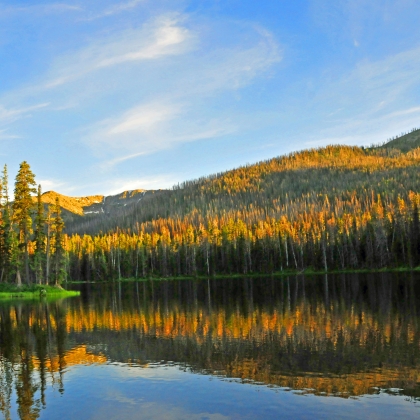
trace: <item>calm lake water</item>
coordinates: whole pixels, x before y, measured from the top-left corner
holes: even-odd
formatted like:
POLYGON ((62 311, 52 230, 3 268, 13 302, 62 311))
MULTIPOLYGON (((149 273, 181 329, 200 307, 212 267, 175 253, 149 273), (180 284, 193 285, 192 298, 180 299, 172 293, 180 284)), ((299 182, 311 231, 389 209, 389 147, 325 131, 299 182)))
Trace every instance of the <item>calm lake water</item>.
POLYGON ((81 285, 81 297, 50 301, 0 302, 0 418, 11 419, 246 419, 395 418, 420 419, 420 275, 375 274, 278 278, 122 283, 81 285))

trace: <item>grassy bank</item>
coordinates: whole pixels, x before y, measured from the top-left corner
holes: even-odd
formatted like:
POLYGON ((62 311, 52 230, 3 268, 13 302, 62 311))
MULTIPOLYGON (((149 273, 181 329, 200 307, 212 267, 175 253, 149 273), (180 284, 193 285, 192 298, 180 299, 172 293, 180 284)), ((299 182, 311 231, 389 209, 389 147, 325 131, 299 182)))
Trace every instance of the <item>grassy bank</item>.
POLYGON ((330 274, 328 275, 347 274, 394 273, 399 273, 420 272, 420 266, 412 268, 408 267, 369 269, 338 270, 324 271, 310 269, 310 268, 302 270, 285 270, 280 272, 266 273, 252 273, 242 274, 238 273, 230 274, 203 275, 189 276, 175 276, 171 277, 151 276, 144 278, 133 278, 135 277, 116 279, 111 279, 108 281, 103 282, 67 281, 71 284, 96 283, 118 282, 151 281, 187 280, 200 279, 221 279, 250 278, 284 277, 291 276, 302 275, 309 276, 330 274))
POLYGON ((4 284, 0 284, 0 299, 11 299, 18 298, 33 299, 41 297, 60 297, 58 298, 76 296, 80 295, 80 291, 72 291, 66 290, 60 287, 44 285, 22 285, 20 288, 15 285, 2 283, 4 284))

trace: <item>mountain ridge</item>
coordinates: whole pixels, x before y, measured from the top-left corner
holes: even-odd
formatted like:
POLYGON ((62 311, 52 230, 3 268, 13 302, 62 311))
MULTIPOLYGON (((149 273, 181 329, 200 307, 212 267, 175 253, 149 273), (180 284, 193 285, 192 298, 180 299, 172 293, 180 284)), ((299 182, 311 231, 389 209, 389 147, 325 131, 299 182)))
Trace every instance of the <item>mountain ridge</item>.
MULTIPOLYGON (((416 129, 381 146, 367 148, 355 146, 327 146, 322 148, 299 151, 182 183, 170 190, 147 191, 143 190, 125 191, 114 196, 97 195, 84 197, 68 197, 59 195, 61 207, 69 212, 65 230, 70 234, 90 234, 128 229, 133 231, 146 222, 151 232, 163 219, 172 224, 187 222, 195 226, 206 225, 216 218, 242 218, 251 224, 267 218, 277 218, 294 207, 300 212, 309 206, 322 207, 324 200, 348 200, 348 196, 352 194, 359 199, 371 200, 367 191, 377 194, 386 194, 392 201, 401 193, 404 197, 411 191, 418 191, 418 164, 420 155, 416 140, 420 130, 416 129)), ((58 193, 46 192, 43 201, 51 202, 58 193)))
POLYGON ((59 198, 60 207, 65 210, 77 215, 82 216, 94 213, 106 213, 110 206, 122 206, 136 201, 138 202, 147 192, 151 192, 143 189, 136 189, 134 190, 127 190, 115 195, 100 195, 82 196, 74 197, 61 194, 55 191, 48 191, 42 194, 41 200, 44 204, 51 205, 55 204, 56 198, 59 198), (142 194, 141 198, 138 194, 142 194))

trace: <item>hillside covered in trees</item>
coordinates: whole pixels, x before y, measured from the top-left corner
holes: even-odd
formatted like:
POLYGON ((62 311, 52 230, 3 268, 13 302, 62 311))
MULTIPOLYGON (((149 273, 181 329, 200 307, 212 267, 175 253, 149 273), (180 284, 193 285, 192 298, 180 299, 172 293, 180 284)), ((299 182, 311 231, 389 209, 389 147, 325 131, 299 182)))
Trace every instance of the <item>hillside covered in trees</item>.
POLYGON ((309 269, 326 271, 349 269, 369 269, 399 267, 417 267, 420 263, 420 224, 419 220, 420 188, 419 170, 420 154, 416 139, 420 134, 420 130, 414 130, 379 147, 331 146, 298 152, 177 185, 172 190, 149 194, 147 200, 134 200, 114 209, 112 213, 102 212, 75 218, 67 224, 62 242, 65 253, 67 276, 72 279, 99 280, 128 277, 265 273, 309 269))
POLYGON ((392 146, 398 138, 380 147, 366 148, 343 146, 332 146, 299 152, 185 183, 144 203, 125 207, 112 218, 102 215, 68 226, 68 232, 71 236, 72 255, 82 255, 73 276, 103 278, 111 272, 114 276, 181 275, 242 273, 313 269, 320 270, 364 269, 402 266, 413 267, 420 264, 419 218, 418 214, 420 185, 419 176, 420 151, 410 139, 419 135, 420 130, 413 130, 410 134, 404 135, 410 146, 408 152, 392 146))

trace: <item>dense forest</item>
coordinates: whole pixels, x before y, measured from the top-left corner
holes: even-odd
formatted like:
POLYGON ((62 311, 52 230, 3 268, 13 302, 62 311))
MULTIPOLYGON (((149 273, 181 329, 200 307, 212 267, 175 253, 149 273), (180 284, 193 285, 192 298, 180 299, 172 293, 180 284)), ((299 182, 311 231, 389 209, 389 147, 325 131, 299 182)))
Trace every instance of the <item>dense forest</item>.
MULTIPOLYGON (((37 251, 46 260, 47 255, 56 256, 56 273, 55 277, 97 281, 128 277, 268 273, 310 269, 324 271, 351 269, 370 269, 400 267, 416 267, 420 265, 420 183, 419 174, 420 150, 417 146, 420 130, 414 129, 409 133, 380 146, 370 147, 330 146, 298 152, 177 185, 172 190, 150 195, 147 200, 133 202, 110 215, 106 213, 75 218, 57 238, 56 223, 46 224, 42 241, 29 234, 26 240, 21 228, 8 229, 21 238, 18 250, 26 247, 33 273, 26 274, 28 278, 35 279, 37 251)), ((3 226, 15 207, 2 199, 3 226)), ((13 261, 12 255, 1 253, 3 267, 13 261)), ((50 278, 45 270, 38 269, 38 278, 50 278)), ((21 251, 22 257, 16 261, 26 261, 25 252, 21 251)), ((57 206, 49 213, 57 215, 57 206)), ((39 209, 37 217, 45 217, 39 209)))

